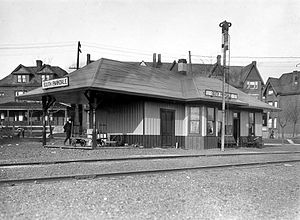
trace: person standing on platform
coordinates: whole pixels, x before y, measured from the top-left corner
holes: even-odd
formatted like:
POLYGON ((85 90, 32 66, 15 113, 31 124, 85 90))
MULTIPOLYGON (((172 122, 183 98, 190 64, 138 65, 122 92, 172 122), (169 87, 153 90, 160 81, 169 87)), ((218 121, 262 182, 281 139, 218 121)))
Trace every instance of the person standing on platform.
POLYGON ((69 141, 69 146, 71 143, 71 133, 72 127, 71 120, 67 120, 67 121, 64 126, 64 132, 66 133, 66 137, 64 141, 64 146, 66 143, 68 139, 69 141))

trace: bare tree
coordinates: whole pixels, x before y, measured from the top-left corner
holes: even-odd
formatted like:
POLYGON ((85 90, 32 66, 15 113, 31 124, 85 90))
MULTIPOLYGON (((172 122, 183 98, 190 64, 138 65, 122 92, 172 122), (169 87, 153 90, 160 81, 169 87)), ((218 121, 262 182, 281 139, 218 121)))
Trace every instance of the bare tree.
POLYGON ((281 132, 282 144, 284 140, 284 129, 286 126, 289 120, 289 115, 287 111, 285 110, 287 109, 284 109, 279 112, 278 113, 278 122, 281 128, 281 132))
POLYGON ((290 99, 287 104, 287 111, 289 116, 289 120, 293 125, 293 132, 292 136, 295 137, 296 131, 296 125, 300 120, 300 108, 299 104, 300 104, 299 98, 298 96, 294 96, 296 97, 290 99))

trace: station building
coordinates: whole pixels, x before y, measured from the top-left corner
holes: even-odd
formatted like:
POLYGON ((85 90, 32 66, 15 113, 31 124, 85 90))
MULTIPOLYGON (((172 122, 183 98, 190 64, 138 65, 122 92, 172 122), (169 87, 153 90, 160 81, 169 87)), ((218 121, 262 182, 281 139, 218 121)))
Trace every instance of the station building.
MULTIPOLYGON (((222 117, 222 81, 216 78, 210 78, 188 73, 186 62, 178 61, 177 72, 146 66, 133 64, 103 58, 89 64, 82 68, 73 72, 68 75, 68 83, 59 86, 39 88, 22 95, 21 99, 32 100, 43 100, 43 106, 47 108, 54 101, 75 104, 80 104, 84 106, 81 119, 82 131, 92 130, 99 135, 106 135, 110 138, 118 138, 124 144, 136 144, 146 147, 178 147, 188 149, 205 149, 218 147, 221 133, 222 117)), ((226 96, 226 127, 225 136, 233 138, 239 146, 244 146, 248 136, 255 136, 262 142, 262 114, 264 109, 275 110, 273 106, 268 105, 232 86, 225 84, 226 96)))

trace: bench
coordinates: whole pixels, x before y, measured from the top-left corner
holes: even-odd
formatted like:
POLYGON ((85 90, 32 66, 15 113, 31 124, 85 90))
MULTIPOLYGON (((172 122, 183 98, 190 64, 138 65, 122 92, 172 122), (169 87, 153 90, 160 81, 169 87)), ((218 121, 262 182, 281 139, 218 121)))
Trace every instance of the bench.
MULTIPOLYGON (((224 147, 226 147, 230 148, 235 147, 236 149, 237 145, 235 138, 232 136, 224 136, 224 147)), ((219 136, 218 141, 219 146, 221 146, 221 136, 220 138, 219 136)))

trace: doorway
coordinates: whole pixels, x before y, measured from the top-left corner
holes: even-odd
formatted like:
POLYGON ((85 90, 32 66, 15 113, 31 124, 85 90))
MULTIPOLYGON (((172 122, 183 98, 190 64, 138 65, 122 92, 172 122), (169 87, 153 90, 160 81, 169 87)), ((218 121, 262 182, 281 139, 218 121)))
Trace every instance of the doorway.
POLYGON ((237 144, 238 145, 239 145, 240 133, 240 113, 238 112, 234 112, 233 115, 233 135, 237 144))
POLYGON ((167 147, 174 146, 175 144, 175 110, 161 109, 160 113, 161 125, 161 146, 163 147, 167 147))

